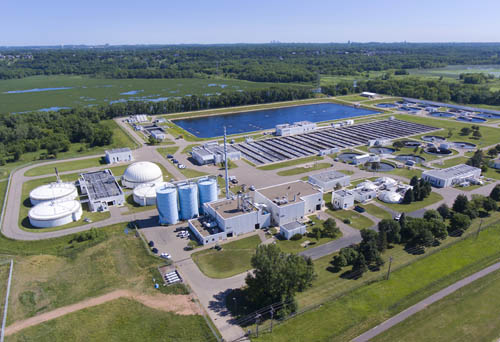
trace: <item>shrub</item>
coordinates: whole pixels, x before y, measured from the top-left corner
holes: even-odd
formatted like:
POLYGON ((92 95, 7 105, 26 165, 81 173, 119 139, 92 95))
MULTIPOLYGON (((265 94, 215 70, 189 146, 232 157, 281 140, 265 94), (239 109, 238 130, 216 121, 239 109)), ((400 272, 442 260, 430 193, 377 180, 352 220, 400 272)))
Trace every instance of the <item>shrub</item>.
POLYGON ((343 223, 347 224, 351 224, 351 220, 349 218, 345 218, 343 221, 343 223))
POLYGON ((297 234, 293 235, 290 239, 290 240, 297 241, 301 239, 302 239, 302 234, 297 234))

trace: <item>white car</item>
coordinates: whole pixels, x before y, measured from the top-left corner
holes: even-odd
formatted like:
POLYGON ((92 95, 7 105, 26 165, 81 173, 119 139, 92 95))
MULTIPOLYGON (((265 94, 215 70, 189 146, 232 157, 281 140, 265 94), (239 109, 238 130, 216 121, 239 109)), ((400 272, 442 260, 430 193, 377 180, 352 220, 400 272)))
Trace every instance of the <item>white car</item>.
POLYGON ((182 238, 189 237, 189 232, 187 231, 182 231, 178 233, 178 236, 182 238))
POLYGON ((186 166, 182 164, 178 164, 178 168, 181 169, 185 169, 186 167, 186 166))
POLYGON ((167 253, 161 253, 160 257, 166 259, 171 259, 171 255, 167 253))

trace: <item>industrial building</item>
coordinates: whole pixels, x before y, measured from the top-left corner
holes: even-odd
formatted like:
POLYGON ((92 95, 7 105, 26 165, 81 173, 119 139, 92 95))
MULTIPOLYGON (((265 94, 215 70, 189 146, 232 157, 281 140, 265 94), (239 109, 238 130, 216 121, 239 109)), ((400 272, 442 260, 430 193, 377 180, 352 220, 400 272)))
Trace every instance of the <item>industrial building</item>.
POLYGON ((472 180, 474 183, 480 177, 481 173, 481 169, 471 166, 464 164, 460 164, 445 169, 437 170, 427 170, 422 173, 422 178, 427 181, 432 185, 438 187, 446 187, 456 185, 465 182, 469 182, 472 180))
POLYGON ((349 190, 345 190, 341 189, 343 190, 338 190, 332 193, 332 204, 335 209, 349 209, 354 206, 354 195, 353 191, 349 190))
POLYGON ((312 214, 323 207, 323 193, 320 188, 310 183, 301 181, 292 182, 255 190, 254 197, 254 202, 265 204, 268 209, 271 213, 271 223, 278 226, 291 222, 304 220, 304 217, 312 214))
POLYGON ((386 138, 379 138, 375 139, 372 139, 368 140, 368 146, 373 147, 371 146, 377 147, 386 146, 390 144, 391 142, 391 140, 386 138))
POLYGON ((306 232, 306 226, 304 223, 300 223, 300 222, 295 221, 280 226, 280 233, 285 239, 290 240, 293 236, 298 234, 303 236, 306 232))
POLYGON ((79 220, 82 215, 82 208, 80 202, 76 200, 63 200, 59 201, 51 201, 41 202, 29 210, 28 217, 31 225, 40 228, 47 228, 61 226, 79 220))
POLYGON ((345 120, 343 121, 331 123, 331 127, 336 128, 344 127, 347 126, 352 125, 354 124, 354 120, 345 120))
POLYGON ((223 240, 227 238, 251 232, 257 229, 270 226, 271 216, 266 206, 258 203, 254 203, 250 197, 246 196, 238 196, 233 199, 223 199, 218 201, 206 203, 204 205, 205 216, 197 219, 188 220, 189 228, 202 244, 212 243, 223 240))
POLYGON ((128 162, 133 161, 133 157, 132 152, 130 148, 118 148, 116 149, 106 150, 105 153, 105 159, 107 163, 108 164, 112 164, 124 162, 128 162))
POLYGON ((122 186, 128 188, 133 189, 139 185, 143 184, 152 183, 159 183, 163 181, 163 175, 161 170, 159 166, 154 163, 145 161, 139 161, 141 162, 136 162, 128 166, 123 175, 121 179, 122 186))
POLYGON ((128 123, 137 123, 148 122, 149 120, 148 116, 144 114, 139 114, 137 115, 131 115, 127 120, 128 123))
POLYGON ((158 183, 149 183, 141 184, 135 187, 133 191, 133 199, 135 203, 141 206, 151 206, 156 204, 156 194, 157 188, 165 187, 164 186, 170 183, 163 182, 158 183))
POLYGON ((298 122, 294 122, 293 124, 282 124, 276 125, 275 130, 275 134, 278 136, 286 136, 304 133, 312 131, 316 129, 316 124, 308 121, 302 121, 298 122))
POLYGON ((32 190, 29 195, 31 204, 36 205, 42 202, 51 201, 56 201, 73 200, 78 197, 78 192, 76 187, 73 183, 61 182, 59 181, 48 184, 42 185, 32 190))
POLYGON ((153 138, 158 140, 162 140, 166 139, 166 133, 161 130, 157 129, 153 130, 151 130, 150 133, 153 138))
POLYGON ((340 172, 336 171, 328 171, 309 176, 308 179, 309 183, 314 184, 318 186, 325 192, 331 191, 337 187, 344 187, 350 185, 350 176, 340 172))
POLYGON ((100 171, 84 173, 80 174, 80 177, 78 181, 81 190, 81 194, 88 197, 89 210, 94 212, 99 211, 108 211, 110 206, 120 206, 125 203, 125 199, 123 191, 110 170, 106 169, 100 171))
MULTIPOLYGON (((191 153, 193 157, 199 165, 212 164, 217 164, 222 162, 225 160, 224 153, 224 147, 219 145, 217 142, 210 142, 193 148, 191 153)), ((237 160, 241 159, 241 152, 233 147, 231 146, 227 146, 227 156, 228 160, 237 160)))

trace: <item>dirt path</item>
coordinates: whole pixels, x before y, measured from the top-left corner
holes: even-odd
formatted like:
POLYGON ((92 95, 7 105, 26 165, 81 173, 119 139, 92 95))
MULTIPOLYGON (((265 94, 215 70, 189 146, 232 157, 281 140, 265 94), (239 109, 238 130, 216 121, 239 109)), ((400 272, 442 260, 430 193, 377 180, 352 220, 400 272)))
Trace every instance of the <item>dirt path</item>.
POLYGON ((18 332, 24 329, 83 309, 99 305, 123 297, 135 300, 151 308, 171 312, 182 315, 188 315, 201 314, 200 309, 196 303, 191 300, 191 296, 185 295, 149 295, 139 294, 126 290, 117 290, 98 297, 92 298, 70 305, 53 310, 24 320, 15 322, 6 328, 5 335, 7 336, 18 332))

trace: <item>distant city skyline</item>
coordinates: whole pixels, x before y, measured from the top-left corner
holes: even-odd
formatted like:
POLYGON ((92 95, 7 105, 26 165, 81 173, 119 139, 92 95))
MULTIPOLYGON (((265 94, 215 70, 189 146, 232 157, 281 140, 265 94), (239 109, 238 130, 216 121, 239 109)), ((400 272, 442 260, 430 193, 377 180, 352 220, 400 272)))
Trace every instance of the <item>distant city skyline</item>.
POLYGON ((489 0, 464 1, 448 0, 424 0, 412 2, 393 0, 345 2, 320 0, 307 2, 295 0, 262 1, 256 0, 245 2, 224 0, 171 2, 165 1, 134 2, 113 0, 76 2, 57 0, 40 1, 28 0, 21 3, 7 0, 2 5, 0 16, 0 46, 55 45, 99 45, 168 44, 211 44, 289 42, 372 42, 500 42, 499 1, 489 0))

